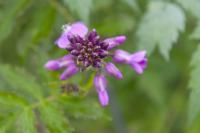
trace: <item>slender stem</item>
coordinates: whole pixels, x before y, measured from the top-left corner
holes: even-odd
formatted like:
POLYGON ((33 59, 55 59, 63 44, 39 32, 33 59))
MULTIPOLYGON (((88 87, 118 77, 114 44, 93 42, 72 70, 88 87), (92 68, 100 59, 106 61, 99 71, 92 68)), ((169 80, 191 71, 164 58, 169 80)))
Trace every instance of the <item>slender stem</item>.
POLYGON ((119 107, 115 93, 109 85, 110 102, 110 108, 113 119, 113 123, 114 125, 113 124, 116 133, 125 133, 127 132, 125 126, 125 125, 122 114, 120 107, 119 107))

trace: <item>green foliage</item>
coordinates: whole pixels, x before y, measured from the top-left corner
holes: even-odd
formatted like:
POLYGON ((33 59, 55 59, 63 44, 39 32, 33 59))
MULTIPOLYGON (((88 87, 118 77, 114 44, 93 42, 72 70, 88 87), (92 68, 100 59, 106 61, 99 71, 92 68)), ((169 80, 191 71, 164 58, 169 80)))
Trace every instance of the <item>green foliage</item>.
POLYGON ((10 115, 9 117, 6 117, 4 121, 6 123, 0 127, 0 131, 5 132, 10 131, 9 127, 16 127, 17 131, 15 132, 26 133, 35 133, 39 130, 42 130, 36 125, 45 126, 41 129, 54 133, 67 133, 72 131, 72 129, 69 125, 68 119, 66 119, 67 115, 73 116, 75 118, 80 118, 80 117, 84 118, 93 119, 102 118, 103 114, 101 108, 96 104, 88 104, 88 102, 84 102, 85 99, 81 98, 81 99, 78 98, 74 99, 62 94, 58 93, 54 93, 54 95, 44 96, 44 88, 39 84, 34 81, 32 76, 23 70, 18 69, 14 69, 7 65, 0 65, 0 78, 4 81, 4 85, 8 83, 11 88, 9 91, 4 89, 0 88, 0 103, 1 107, 0 112, 10 115), (64 105, 67 109, 61 107, 64 105), (38 100, 31 100, 35 98, 38 100), (65 116, 65 112, 62 111, 67 111, 65 116), (10 81, 14 81, 11 84, 10 81), (20 94, 24 93, 25 95, 20 94), (15 89, 18 91, 14 91, 15 89))
POLYGON ((24 57, 29 52, 30 48, 34 46, 36 44, 38 44, 52 32, 51 30, 55 21, 56 14, 55 10, 52 6, 48 5, 48 6, 44 3, 43 2, 40 6, 36 5, 33 6, 37 6, 38 9, 36 11, 32 11, 30 14, 31 18, 28 21, 25 30, 24 34, 21 36, 20 37, 19 42, 18 40, 18 45, 19 53, 23 55, 24 57), (23 44, 28 43, 25 45, 23 44))
POLYGON ((53 103, 49 102, 45 102, 43 103, 42 104, 40 109, 39 107, 39 112, 41 115, 41 119, 44 123, 45 125, 49 130, 49 132, 56 133, 67 133, 71 131, 71 129, 69 127, 68 123, 66 119, 66 115, 65 117, 60 111, 53 103))
POLYGON ((123 2, 130 6, 131 7, 133 8, 131 9, 138 10, 138 8, 137 1, 135 0, 122 0, 122 2, 123 2))
POLYGON ((5 7, 8 7, 6 8, 2 11, 1 10, 0 17, 0 42, 4 39, 11 33, 12 29, 14 26, 16 18, 19 14, 20 13, 27 7, 30 1, 31 0, 7 0, 9 1, 4 1, 2 4, 4 5, 5 3, 5 7), (7 6, 8 5, 10 6, 7 6))
POLYGON ((199 41, 200 37, 200 20, 197 25, 197 27, 195 27, 195 28, 192 34, 191 33, 191 38, 194 39, 198 39, 199 41))
POLYGON ((33 109, 27 108, 25 108, 18 116, 17 120, 16 121, 16 126, 18 131, 16 132, 25 133, 36 133, 35 122, 35 116, 32 110, 33 109))
POLYGON ((200 7, 200 1, 198 0, 176 0, 177 2, 181 4, 183 8, 187 10, 194 16, 200 19, 199 13, 200 11, 199 5, 200 7))
POLYGON ((64 0, 64 3, 68 6, 71 11, 76 13, 80 19, 87 23, 89 22, 89 19, 90 11, 92 7, 92 0, 64 0))
POLYGON ((199 133, 200 115, 200 86, 199 82, 200 74, 200 47, 196 48, 200 40, 200 0, 0 0, 0 133, 64 133, 73 132, 82 133, 108 133, 118 131, 129 133, 199 133), (72 23, 76 21, 84 21, 88 26, 90 30, 96 28, 102 38, 110 37, 118 35, 126 35, 127 41, 118 49, 125 49, 131 52, 135 51, 137 48, 147 50, 148 54, 148 66, 143 75, 138 76, 128 65, 117 65, 123 74, 123 80, 117 80, 107 75, 110 100, 110 105, 104 109, 98 102, 98 97, 93 87, 93 83, 94 73, 86 72, 80 73, 66 81, 59 81, 59 75, 62 71, 51 72, 44 69, 44 64, 50 59, 55 59, 65 55, 67 50, 57 48, 54 42, 60 34, 62 25, 68 23, 72 23), (70 84, 77 85, 78 91, 68 90, 64 87, 70 84), (188 81, 189 85, 190 90, 188 90, 188 81))
POLYGON ((32 96, 37 99, 41 99, 42 95, 42 90, 40 86, 36 83, 35 82, 33 77, 28 75, 27 73, 22 70, 16 69, 17 70, 13 70, 13 68, 8 66, 0 65, 0 76, 6 84, 7 82, 11 88, 17 92, 15 93, 23 93, 25 89, 27 93, 26 95, 29 97, 32 96), (12 81, 14 82, 11 82, 12 81))
POLYGON ((153 51, 155 49, 157 45, 158 47, 160 52, 166 60, 169 60, 169 53, 174 43, 177 42, 179 36, 179 32, 183 31, 185 26, 185 18, 183 13, 181 9, 177 6, 173 4, 164 2, 156 1, 152 1, 149 5, 148 10, 141 22, 138 29, 137 34, 139 40, 138 45, 140 49, 147 49, 150 55, 153 51), (146 31, 151 31, 149 32, 146 31))
POLYGON ((192 124, 192 122, 196 119, 200 112, 200 102, 199 104, 200 96, 200 84, 199 80, 200 68, 200 45, 194 54, 191 62, 192 69, 193 68, 191 73, 191 77, 189 85, 191 93, 190 93, 189 110, 189 123, 192 124))

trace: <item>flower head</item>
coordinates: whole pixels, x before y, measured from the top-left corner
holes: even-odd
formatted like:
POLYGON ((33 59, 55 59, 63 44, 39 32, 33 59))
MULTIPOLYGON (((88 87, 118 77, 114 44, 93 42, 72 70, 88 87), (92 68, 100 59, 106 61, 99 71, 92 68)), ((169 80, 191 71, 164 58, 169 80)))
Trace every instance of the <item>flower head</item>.
POLYGON ((65 68, 64 72, 60 76, 60 80, 65 80, 71 77, 75 74, 80 71, 84 71, 90 68, 94 68, 98 71, 94 79, 94 85, 98 93, 99 99, 102 106, 106 106, 108 104, 109 100, 108 94, 106 90, 107 88, 107 82, 104 74, 107 73, 112 76, 118 79, 122 79, 124 77, 120 71, 114 64, 110 62, 106 63, 103 59, 110 57, 117 63, 121 63, 130 65, 138 74, 142 74, 147 65, 146 51, 141 51, 131 54, 123 50, 117 50, 113 53, 110 51, 114 48, 124 43, 126 39, 124 35, 103 39, 100 36, 95 29, 89 32, 87 27, 81 22, 77 22, 70 25, 63 25, 63 31, 61 35, 55 42, 58 47, 67 50, 69 54, 61 58, 54 60, 49 61, 45 64, 45 68, 49 70, 56 70, 60 69, 65 68))

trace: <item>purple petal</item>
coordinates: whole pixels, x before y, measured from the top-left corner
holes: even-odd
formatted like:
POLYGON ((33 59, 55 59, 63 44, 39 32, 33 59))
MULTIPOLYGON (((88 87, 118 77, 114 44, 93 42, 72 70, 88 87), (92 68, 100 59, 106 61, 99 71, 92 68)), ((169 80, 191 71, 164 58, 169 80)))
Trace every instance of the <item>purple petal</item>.
POLYGON ((144 70, 147 66, 147 60, 146 57, 143 61, 139 62, 140 65, 144 70))
POLYGON ((130 59, 130 54, 127 52, 123 50, 116 50, 113 57, 113 60, 118 63, 128 63, 130 59))
POLYGON ((83 37, 87 34, 88 30, 88 28, 81 22, 77 22, 75 23, 71 24, 73 25, 64 25, 63 32, 59 38, 55 41, 55 45, 56 44, 59 46, 57 47, 64 48, 64 49, 70 47, 69 45, 70 43, 68 39, 68 35, 78 35, 82 37, 83 37))
POLYGON ((66 55, 63 57, 55 60, 51 60, 47 62, 44 66, 46 69, 51 70, 57 70, 61 68, 66 67, 72 64, 74 64, 74 61, 72 56, 70 55, 66 55))
POLYGON ((136 62, 140 62, 141 61, 145 58, 146 54, 146 51, 141 51, 137 52, 131 55, 131 60, 136 62))
POLYGON ((107 63, 105 67, 105 69, 107 72, 109 74, 116 77, 118 79, 122 79, 123 77, 122 73, 121 73, 117 67, 112 63, 107 63))
POLYGON ((100 91, 105 91, 106 90, 107 82, 105 76, 101 74, 102 75, 96 75, 94 79, 94 85, 98 93, 100 91))
POLYGON ((102 91, 98 92, 98 94, 99 100, 102 106, 104 106, 108 105, 109 101, 109 97, 107 91, 105 90, 106 91, 102 91))
POLYGON ((142 74, 144 70, 140 64, 136 63, 131 63, 133 64, 130 64, 133 69, 139 74, 142 74))
POLYGON ((58 70, 60 68, 59 65, 59 61, 55 60, 51 60, 47 62, 44 66, 46 69, 51 70, 58 70))
POLYGON ((104 40, 104 42, 108 43, 109 44, 108 49, 109 50, 110 50, 119 45, 125 42, 126 38, 126 36, 116 36, 118 37, 109 38, 104 40))
POLYGON ((60 76, 61 81, 62 80, 65 80, 69 78, 78 72, 78 68, 74 65, 70 65, 60 76))
POLYGON ((145 57, 146 55, 146 51, 141 51, 137 52, 131 55, 129 62, 129 63, 134 70, 139 74, 142 74, 144 70, 147 66, 147 58, 145 57))
POLYGON ((71 29, 68 31, 75 35, 79 35, 79 36, 83 37, 87 34, 88 30, 87 26, 83 23, 81 22, 75 22, 77 23, 73 23, 71 26, 71 29))
POLYGON ((55 44, 57 44, 59 48, 63 48, 64 49, 70 46, 70 43, 68 39, 68 32, 63 32, 59 38, 55 41, 55 44))

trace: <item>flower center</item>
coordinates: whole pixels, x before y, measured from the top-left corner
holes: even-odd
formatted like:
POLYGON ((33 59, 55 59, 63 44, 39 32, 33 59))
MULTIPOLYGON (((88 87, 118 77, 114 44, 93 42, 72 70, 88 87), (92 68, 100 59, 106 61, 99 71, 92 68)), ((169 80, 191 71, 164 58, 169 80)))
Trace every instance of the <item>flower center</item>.
POLYGON ((95 30, 91 30, 93 31, 89 32, 87 36, 83 38, 77 35, 69 35, 68 38, 69 42, 70 40, 70 44, 68 48, 67 49, 75 58, 78 65, 80 65, 85 68, 92 66, 96 68, 100 68, 102 66, 103 58, 104 58, 108 55, 108 51, 107 49, 109 44, 100 39, 100 37, 95 30))

